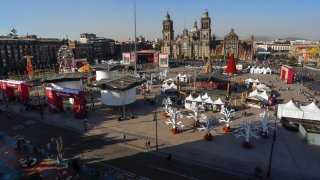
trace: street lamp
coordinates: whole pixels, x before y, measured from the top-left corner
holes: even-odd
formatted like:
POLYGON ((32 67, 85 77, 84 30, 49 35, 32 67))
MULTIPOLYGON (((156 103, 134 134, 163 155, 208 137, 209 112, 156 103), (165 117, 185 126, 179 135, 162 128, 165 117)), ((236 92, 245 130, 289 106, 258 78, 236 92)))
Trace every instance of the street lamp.
POLYGON ((124 81, 121 81, 122 88, 121 93, 122 104, 123 112, 123 119, 125 120, 126 119, 125 110, 124 94, 123 89, 124 85, 124 81))
POLYGON ((134 50, 135 48, 134 53, 134 65, 135 66, 134 73, 136 78, 137 74, 137 45, 136 30, 136 1, 134 0, 134 39, 135 37, 134 42, 134 50))
POLYGON ((156 151, 158 151, 158 130, 157 115, 157 105, 156 94, 155 92, 154 103, 154 120, 156 124, 156 151))

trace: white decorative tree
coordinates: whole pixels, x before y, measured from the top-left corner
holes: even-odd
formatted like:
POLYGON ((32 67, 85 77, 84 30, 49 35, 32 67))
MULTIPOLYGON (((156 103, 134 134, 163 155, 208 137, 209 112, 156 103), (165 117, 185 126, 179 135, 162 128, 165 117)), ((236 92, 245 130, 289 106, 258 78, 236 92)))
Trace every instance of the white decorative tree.
POLYGON ((201 114, 198 120, 199 120, 199 128, 196 128, 200 131, 205 130, 206 132, 205 137, 204 135, 204 140, 207 140, 208 141, 212 139, 211 130, 213 130, 214 125, 218 124, 218 121, 215 116, 210 116, 212 117, 208 119, 206 115, 205 114, 201 114))
POLYGON ((171 99, 169 98, 171 97, 166 97, 168 98, 164 98, 162 102, 162 106, 163 104, 165 106, 165 110, 164 110, 167 115, 168 108, 171 107, 172 103, 171 99))
POLYGON ((192 107, 191 110, 193 111, 193 115, 191 112, 187 117, 188 119, 193 118, 194 118, 193 126, 198 126, 199 120, 200 117, 202 113, 204 113, 205 110, 203 104, 199 105, 197 105, 192 107))
POLYGON ((240 123, 240 128, 235 136, 238 138, 240 137, 244 137, 245 139, 245 140, 242 145, 242 146, 246 148, 250 148, 252 147, 250 143, 250 138, 251 136, 256 138, 259 139, 259 136, 256 135, 256 131, 261 128, 259 126, 259 125, 252 122, 247 121, 240 123))
POLYGON ((224 105, 222 106, 221 107, 220 115, 221 114, 225 117, 223 117, 218 121, 221 122, 222 122, 226 124, 225 128, 224 126, 223 128, 224 132, 228 133, 228 131, 229 133, 231 129, 229 124, 231 123, 231 117, 232 119, 235 115, 235 110, 233 109, 228 110, 224 105))
POLYGON ((184 126, 181 121, 177 122, 178 117, 179 118, 183 118, 183 116, 179 110, 178 109, 174 109, 171 107, 170 106, 167 110, 167 113, 169 117, 168 117, 167 121, 164 122, 168 125, 169 124, 173 125, 172 126, 171 132, 174 134, 177 134, 179 131, 177 126, 181 126, 179 127, 184 128, 184 126))
POLYGON ((266 114, 265 110, 264 112, 259 114, 258 117, 260 117, 261 124, 262 128, 262 132, 261 135, 262 137, 267 138, 268 136, 268 129, 270 128, 274 128, 272 127, 268 124, 268 123, 270 119, 271 118, 267 115, 266 114))

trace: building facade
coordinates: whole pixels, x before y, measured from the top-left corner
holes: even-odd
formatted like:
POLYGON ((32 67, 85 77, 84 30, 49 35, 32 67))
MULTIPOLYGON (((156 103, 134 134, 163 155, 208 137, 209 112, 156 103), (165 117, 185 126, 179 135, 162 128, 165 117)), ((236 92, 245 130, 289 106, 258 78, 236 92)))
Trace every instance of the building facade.
POLYGON ((23 73, 26 69, 26 61, 24 56, 28 55, 33 56, 32 63, 36 68, 42 66, 54 65, 57 61, 56 52, 62 44, 66 43, 62 40, 54 38, 39 38, 35 35, 29 35, 21 37, 12 34, 7 36, 0 36, 0 73, 5 74, 9 72, 23 73))
POLYGON ((161 52, 168 54, 170 58, 176 58, 180 57, 184 58, 203 59, 205 57, 209 58, 212 52, 212 45, 214 40, 211 33, 211 19, 207 10, 206 9, 201 18, 200 23, 200 28, 198 28, 197 21, 195 21, 193 26, 190 30, 184 29, 181 35, 178 35, 175 39, 174 36, 173 23, 168 12, 163 21, 163 31, 162 29, 163 40, 161 48, 161 52))
MULTIPOLYGON (((114 59, 115 57, 115 41, 112 39, 110 39, 102 37, 98 37, 94 34, 90 33, 83 33, 81 34, 80 35, 80 43, 83 44, 87 44, 87 46, 93 46, 93 59, 114 59)), ((85 52, 82 53, 86 53, 86 50, 85 52)), ((90 58, 88 57, 87 57, 88 59, 90 58)))

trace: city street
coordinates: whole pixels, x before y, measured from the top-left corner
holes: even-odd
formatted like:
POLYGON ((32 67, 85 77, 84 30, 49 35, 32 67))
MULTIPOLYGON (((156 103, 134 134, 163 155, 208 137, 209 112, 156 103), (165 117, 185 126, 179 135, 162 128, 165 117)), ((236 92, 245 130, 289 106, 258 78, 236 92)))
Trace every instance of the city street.
POLYGON ((129 148, 122 142, 117 142, 113 140, 109 141, 104 141, 98 137, 90 136, 86 136, 80 133, 74 132, 64 129, 56 127, 36 121, 30 125, 26 125, 22 120, 26 120, 30 121, 30 119, 26 119, 20 114, 14 114, 10 120, 1 113, 0 131, 5 131, 13 134, 25 136, 30 139, 36 144, 40 143, 44 145, 49 142, 51 138, 57 138, 61 136, 63 140, 64 148, 63 152, 64 158, 70 159, 83 157, 87 163, 91 164, 100 172, 115 170, 119 171, 126 175, 126 177, 135 177, 138 179, 213 179, 211 178, 220 179, 237 179, 237 176, 211 169, 197 166, 184 162, 179 161, 173 157, 171 161, 167 161, 167 155, 163 155, 152 152, 142 152, 129 148), (24 124, 22 130, 14 130, 14 127, 20 124, 24 124))

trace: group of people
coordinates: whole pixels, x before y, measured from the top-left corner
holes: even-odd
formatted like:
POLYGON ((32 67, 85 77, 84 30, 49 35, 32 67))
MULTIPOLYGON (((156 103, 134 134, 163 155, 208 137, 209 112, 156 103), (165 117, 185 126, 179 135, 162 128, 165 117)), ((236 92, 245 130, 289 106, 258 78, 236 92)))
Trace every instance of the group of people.
MULTIPOLYGON (((316 98, 314 98, 316 97, 307 92, 302 89, 300 89, 299 92, 300 93, 302 94, 307 98, 308 102, 315 102, 317 105, 318 102, 316 98)), ((315 95, 317 95, 317 93, 315 90, 315 95)))

